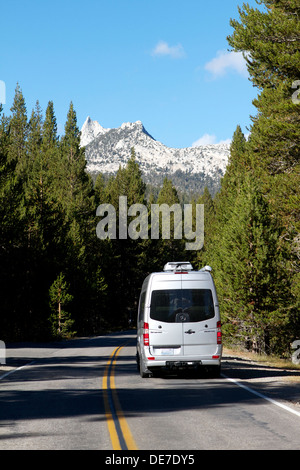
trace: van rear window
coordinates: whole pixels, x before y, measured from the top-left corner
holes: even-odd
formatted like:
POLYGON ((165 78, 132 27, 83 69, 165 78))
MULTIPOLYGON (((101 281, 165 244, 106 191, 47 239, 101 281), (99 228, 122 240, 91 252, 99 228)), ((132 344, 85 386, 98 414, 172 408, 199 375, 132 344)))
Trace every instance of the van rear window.
POLYGON ((171 289, 169 290, 153 290, 151 298, 150 317, 155 320, 169 323, 182 322, 197 322, 209 319, 214 317, 214 309, 211 289, 171 289))

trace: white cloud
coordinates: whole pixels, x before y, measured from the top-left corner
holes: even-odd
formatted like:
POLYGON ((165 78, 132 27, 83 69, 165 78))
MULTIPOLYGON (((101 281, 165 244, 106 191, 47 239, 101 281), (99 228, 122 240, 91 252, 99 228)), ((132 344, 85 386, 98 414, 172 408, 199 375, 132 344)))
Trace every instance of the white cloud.
POLYGON ((238 52, 230 51, 232 52, 222 51, 217 52, 217 56, 210 61, 206 63, 204 68, 212 74, 213 78, 217 78, 221 76, 225 75, 228 70, 233 70, 242 76, 247 77, 248 73, 245 60, 242 52, 238 52))
POLYGON ((194 147, 202 145, 215 144, 216 142, 216 137, 215 135, 205 134, 196 141, 192 144, 192 147, 194 147))
POLYGON ((214 135, 209 134, 205 134, 192 144, 192 147, 202 146, 202 145, 221 144, 229 144, 231 143, 231 139, 222 140, 218 142, 217 139, 218 138, 214 135))
POLYGON ((167 42, 163 41, 159 41, 153 50, 152 53, 153 56, 168 56, 175 59, 181 58, 185 56, 185 52, 183 46, 180 44, 173 46, 169 46, 167 42))

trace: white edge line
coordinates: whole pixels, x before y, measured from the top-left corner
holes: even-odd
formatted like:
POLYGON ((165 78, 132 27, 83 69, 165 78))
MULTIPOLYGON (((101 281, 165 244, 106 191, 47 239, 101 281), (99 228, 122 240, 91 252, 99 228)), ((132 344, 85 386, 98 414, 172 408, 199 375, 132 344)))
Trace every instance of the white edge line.
POLYGON ((17 371, 18 371, 24 368, 33 364, 34 364, 35 361, 31 361, 30 363, 24 364, 24 365, 12 370, 7 372, 1 376, 0 375, 0 380, 1 380, 14 373, 17 371))
POLYGON ((284 409, 285 410, 290 412, 299 417, 300 417, 300 412, 297 411, 283 404, 264 395, 259 392, 256 391, 238 381, 238 380, 227 377, 225 374, 221 373, 221 376, 228 380, 228 381, 232 382, 251 393, 252 393, 257 396, 266 400, 275 405, 284 409))

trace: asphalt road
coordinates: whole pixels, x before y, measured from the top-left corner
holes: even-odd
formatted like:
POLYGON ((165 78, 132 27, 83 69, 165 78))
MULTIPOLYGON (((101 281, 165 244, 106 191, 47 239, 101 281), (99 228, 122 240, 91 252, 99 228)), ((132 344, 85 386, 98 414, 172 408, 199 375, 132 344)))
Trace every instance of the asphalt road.
POLYGON ((267 368, 231 357, 223 357, 222 377, 215 379, 205 376, 197 377, 190 374, 170 375, 146 379, 142 379, 137 372, 135 360, 135 336, 132 331, 87 339, 77 339, 65 343, 33 345, 22 344, 7 348, 7 366, 0 371, 0 450, 34 449, 49 450, 101 450, 128 449, 166 451, 214 449, 227 450, 279 450, 300 450, 300 384, 286 380, 292 375, 298 379, 300 372, 290 372, 267 368))

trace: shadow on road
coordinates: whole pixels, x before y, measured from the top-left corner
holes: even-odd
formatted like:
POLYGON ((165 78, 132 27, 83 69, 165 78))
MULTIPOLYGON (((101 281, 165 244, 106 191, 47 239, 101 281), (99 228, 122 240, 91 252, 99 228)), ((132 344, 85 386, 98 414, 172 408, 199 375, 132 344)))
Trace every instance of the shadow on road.
MULTIPOLYGON (((127 415, 142 416, 146 414, 169 413, 178 411, 225 407, 241 402, 258 404, 264 400, 240 388, 223 378, 211 379, 205 374, 197 378, 192 374, 167 375, 149 379, 142 379, 138 374, 135 361, 135 334, 131 332, 88 339, 74 340, 60 345, 54 356, 49 355, 49 345, 33 347, 27 358, 10 355, 8 361, 35 360, 34 367, 27 367, 25 371, 17 371, 0 384, 6 384, 1 391, 0 414, 0 427, 12 421, 84 416, 89 420, 105 420, 102 389, 102 377, 106 364, 113 349, 128 341, 128 346, 118 358, 116 368, 116 378, 118 394, 123 409, 127 415), (96 348, 97 354, 91 353, 90 348, 96 348), (70 349, 70 355, 63 353, 66 349, 70 349), (77 349, 80 354, 76 354, 77 349)), ((264 390, 279 398, 283 396, 295 402, 300 402, 300 390, 299 383, 290 387, 280 380, 290 375, 300 376, 300 371, 287 371, 253 364, 227 357, 221 366, 226 376, 242 380, 257 379, 272 379, 271 385, 264 384, 264 390)), ((15 348, 10 348, 10 354, 14 351, 29 351, 28 344, 15 348)), ((57 349, 57 344, 53 349, 57 349)))

